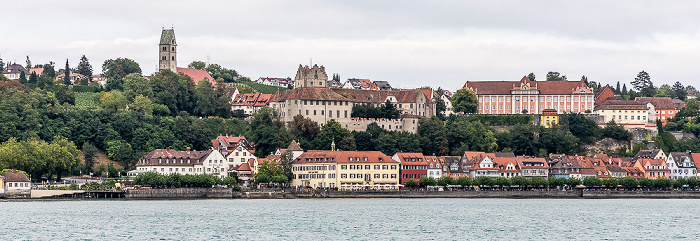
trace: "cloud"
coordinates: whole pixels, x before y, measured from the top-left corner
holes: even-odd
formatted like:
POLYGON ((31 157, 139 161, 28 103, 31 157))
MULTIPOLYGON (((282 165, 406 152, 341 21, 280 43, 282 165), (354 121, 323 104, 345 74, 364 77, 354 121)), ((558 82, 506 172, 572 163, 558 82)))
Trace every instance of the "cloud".
POLYGON ((559 71, 574 80, 585 74, 591 80, 613 84, 617 81, 630 82, 641 69, 648 71, 657 85, 679 81, 691 84, 695 77, 694 68, 700 55, 700 18, 698 12, 700 2, 682 1, 661 4, 653 1, 587 1, 583 2, 553 1, 405 1, 399 2, 372 1, 366 2, 344 1, 271 1, 248 2, 228 1, 210 1, 199 3, 187 1, 130 1, 108 2, 79 1, 69 5, 58 2, 9 2, 5 7, 19 10, 6 13, 6 19, 25 19, 19 24, 8 24, 3 31, 10 34, 0 38, 0 55, 5 61, 21 60, 28 54, 34 63, 61 62, 67 57, 71 63, 77 63, 80 56, 86 54, 97 71, 105 59, 124 57, 133 59, 140 63, 145 75, 154 72, 158 56, 157 45, 161 27, 175 26, 179 47, 179 66, 185 66, 193 60, 212 61, 251 77, 292 77, 298 64, 307 64, 310 59, 344 78, 358 77, 389 81, 399 87, 439 86, 450 89, 461 87, 466 80, 516 80, 531 72, 543 78, 548 71, 559 71), (80 14, 64 14, 75 10, 73 6, 81 6, 80 14))

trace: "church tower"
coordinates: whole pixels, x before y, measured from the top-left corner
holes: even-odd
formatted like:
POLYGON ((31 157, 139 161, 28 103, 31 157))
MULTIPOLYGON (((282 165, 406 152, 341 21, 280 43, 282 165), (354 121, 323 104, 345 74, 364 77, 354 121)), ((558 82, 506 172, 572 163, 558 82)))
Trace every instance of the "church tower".
POLYGON ((325 71, 325 67, 323 66, 314 65, 313 67, 299 65, 297 73, 295 77, 295 84, 294 88, 328 88, 328 77, 325 71))
POLYGON ((176 51, 177 46, 175 37, 174 33, 174 29, 163 29, 160 40, 159 49, 159 71, 168 69, 177 74, 177 56, 176 51))

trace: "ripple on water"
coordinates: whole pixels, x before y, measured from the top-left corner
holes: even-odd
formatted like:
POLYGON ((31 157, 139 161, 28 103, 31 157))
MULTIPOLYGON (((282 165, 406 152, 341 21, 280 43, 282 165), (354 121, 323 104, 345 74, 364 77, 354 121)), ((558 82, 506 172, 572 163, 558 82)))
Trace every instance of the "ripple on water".
POLYGON ((700 213, 700 200, 685 199, 673 200, 664 199, 654 200, 615 199, 611 200, 544 199, 302 199, 288 200, 177 200, 99 201, 12 201, 0 203, 0 211, 13 221, 3 224, 0 240, 36 239, 71 240, 79 239, 170 240, 194 239, 199 240, 297 240, 301 239, 312 240, 411 240, 415 239, 442 240, 470 239, 573 240, 700 239, 700 233, 678 231, 700 225, 694 214, 700 213))

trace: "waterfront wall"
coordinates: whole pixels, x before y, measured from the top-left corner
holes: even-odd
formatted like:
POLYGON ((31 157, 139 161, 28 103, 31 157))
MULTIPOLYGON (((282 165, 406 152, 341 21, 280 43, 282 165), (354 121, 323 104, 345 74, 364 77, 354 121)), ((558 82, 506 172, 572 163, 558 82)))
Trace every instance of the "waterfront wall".
POLYGON ((164 189, 135 189, 127 190, 125 197, 133 199, 137 199, 144 198, 142 199, 155 198, 234 198, 232 188, 166 188, 164 189))
POLYGON ((273 199, 294 198, 594 198, 700 198, 700 191, 625 191, 603 190, 569 190, 565 191, 557 190, 515 191, 348 191, 286 192, 279 190, 263 190, 235 191, 230 188, 171 188, 167 189, 140 189, 128 190, 125 196, 128 199, 188 199, 211 198, 273 199))

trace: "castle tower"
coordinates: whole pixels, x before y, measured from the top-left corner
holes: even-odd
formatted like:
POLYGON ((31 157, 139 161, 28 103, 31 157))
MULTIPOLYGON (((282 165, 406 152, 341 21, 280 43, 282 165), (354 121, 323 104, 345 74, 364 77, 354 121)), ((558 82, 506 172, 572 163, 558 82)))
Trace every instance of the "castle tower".
POLYGON ((162 32, 159 47, 159 71, 168 69, 177 74, 177 56, 176 51, 177 46, 175 37, 174 33, 174 29, 163 29, 162 32))
POLYGON ((325 71, 325 67, 316 65, 312 67, 299 65, 299 67, 296 75, 294 85, 295 83, 295 88, 326 88, 328 85, 328 77, 325 71))

